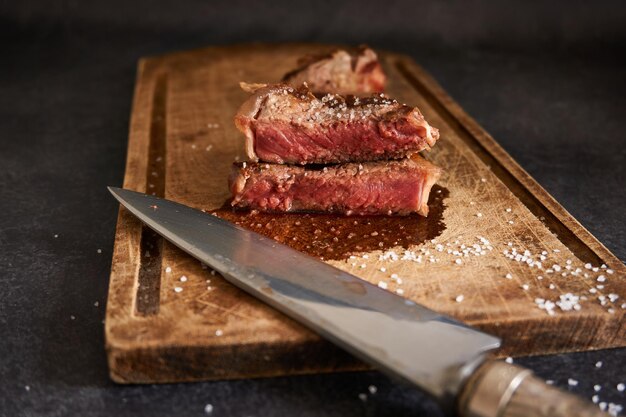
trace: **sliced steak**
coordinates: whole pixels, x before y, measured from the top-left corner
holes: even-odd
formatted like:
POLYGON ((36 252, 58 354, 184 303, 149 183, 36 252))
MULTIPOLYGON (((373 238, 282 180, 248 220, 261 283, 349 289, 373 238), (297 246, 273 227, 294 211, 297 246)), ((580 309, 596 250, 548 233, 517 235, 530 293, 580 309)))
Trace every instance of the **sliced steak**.
POLYGON ((429 125, 417 108, 401 104, 381 94, 377 94, 364 98, 331 94, 315 95, 305 85, 297 89, 283 84, 273 85, 258 84, 254 85, 242 83, 242 87, 253 94, 242 106, 235 117, 235 125, 246 135, 246 150, 249 158, 254 161, 258 160, 275 163, 306 164, 318 164, 398 159, 433 146, 439 137, 439 130, 429 125))
POLYGON ((298 61, 299 68, 285 75, 282 81, 297 88, 305 82, 312 91, 323 93, 352 94, 356 95, 380 92, 384 92, 386 77, 375 52, 366 46, 362 46, 352 51, 340 50, 334 51, 330 54, 305 57, 298 61))
POLYGON ((424 216, 428 214, 428 199, 431 188, 440 176, 441 169, 416 154, 409 158, 391 161, 363 163, 352 163, 322 167, 309 167, 256 163, 235 163, 228 182, 233 196, 232 207, 274 212, 329 212, 360 215, 390 214, 405 215, 416 212, 424 216))

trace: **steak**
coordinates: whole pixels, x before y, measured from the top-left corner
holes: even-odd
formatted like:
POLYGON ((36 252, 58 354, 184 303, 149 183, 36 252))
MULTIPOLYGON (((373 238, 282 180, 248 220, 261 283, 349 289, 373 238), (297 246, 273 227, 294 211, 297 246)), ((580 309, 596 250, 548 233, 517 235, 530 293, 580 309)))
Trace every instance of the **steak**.
POLYGON ((362 46, 353 51, 337 50, 325 55, 307 56, 298 61, 299 67, 284 76, 283 82, 297 88, 304 83, 308 84, 312 91, 323 93, 352 94, 356 95, 380 92, 384 92, 386 77, 374 51, 366 46, 362 46))
POLYGON ((408 158, 392 161, 361 163, 350 163, 323 167, 317 166, 295 166, 246 162, 234 164, 229 180, 230 189, 233 196, 232 206, 238 208, 247 208, 270 212, 331 212, 349 215, 406 215, 416 212, 423 216, 428 214, 428 199, 431 188, 440 176, 441 169, 416 154, 408 158))
POLYGON ((439 137, 439 131, 428 124, 419 110, 397 102, 381 93, 362 98, 350 95, 344 96, 336 94, 314 95, 306 85, 296 88, 283 84, 271 85, 242 83, 242 88, 252 93, 251 97, 242 105, 235 117, 235 125, 246 135, 246 153, 252 161, 295 164, 319 164, 399 159, 433 146, 439 137))

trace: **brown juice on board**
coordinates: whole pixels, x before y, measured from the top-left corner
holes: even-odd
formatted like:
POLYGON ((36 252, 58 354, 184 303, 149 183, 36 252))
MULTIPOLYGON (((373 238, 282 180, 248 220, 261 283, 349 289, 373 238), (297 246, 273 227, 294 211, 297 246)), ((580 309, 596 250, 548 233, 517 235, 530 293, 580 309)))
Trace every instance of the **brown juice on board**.
POLYGON ((224 219, 273 239, 297 250, 325 260, 342 260, 353 254, 400 247, 407 248, 435 238, 441 234, 445 228, 443 213, 446 207, 444 201, 450 193, 446 188, 435 185, 431 191, 429 201, 429 214, 427 218, 416 214, 405 216, 346 216, 334 214, 300 213, 270 213, 235 211, 228 204, 212 213, 224 219))

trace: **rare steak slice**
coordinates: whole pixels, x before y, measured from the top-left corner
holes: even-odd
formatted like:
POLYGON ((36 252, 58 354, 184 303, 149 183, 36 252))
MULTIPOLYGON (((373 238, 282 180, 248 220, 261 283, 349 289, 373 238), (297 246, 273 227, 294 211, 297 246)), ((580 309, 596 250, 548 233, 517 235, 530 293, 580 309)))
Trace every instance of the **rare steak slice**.
POLYGON ((368 97, 344 96, 335 94, 315 95, 305 85, 297 89, 284 84, 272 85, 242 83, 242 87, 253 94, 242 106, 235 117, 235 125, 246 135, 246 149, 248 157, 253 161, 262 161, 283 164, 319 164, 399 159, 433 146, 439 137, 439 132, 426 121, 418 109, 400 103, 381 94, 372 95, 368 97))
POLYGON ((308 56, 301 58, 298 62, 299 67, 284 76, 283 82, 297 88, 306 82, 312 91, 322 93, 352 94, 356 95, 383 92, 385 87, 386 77, 375 52, 366 46, 362 46, 357 49, 349 51, 345 50, 336 50, 327 55, 308 56))
POLYGON ((309 166, 305 167, 260 163, 234 163, 229 183, 233 198, 231 206, 271 212, 323 212, 340 213, 348 215, 406 215, 416 212, 423 216, 428 214, 428 199, 431 188, 440 176, 441 169, 416 154, 407 159, 364 163, 351 163, 321 167, 309 166))

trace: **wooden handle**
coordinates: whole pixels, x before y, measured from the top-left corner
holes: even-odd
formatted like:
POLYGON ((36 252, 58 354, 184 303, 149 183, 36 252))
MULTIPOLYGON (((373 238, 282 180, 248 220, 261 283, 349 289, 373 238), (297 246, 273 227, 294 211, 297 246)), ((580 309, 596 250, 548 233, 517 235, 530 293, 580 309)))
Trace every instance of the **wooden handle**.
POLYGON ((459 415, 463 417, 602 417, 609 416, 593 404, 545 383, 544 381, 534 376, 530 370, 500 361, 490 361, 483 365, 470 379, 464 388, 459 400, 459 415))

